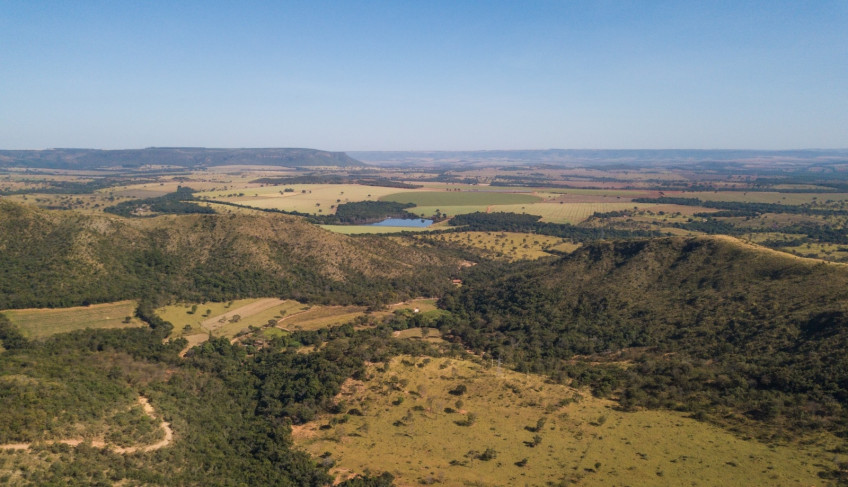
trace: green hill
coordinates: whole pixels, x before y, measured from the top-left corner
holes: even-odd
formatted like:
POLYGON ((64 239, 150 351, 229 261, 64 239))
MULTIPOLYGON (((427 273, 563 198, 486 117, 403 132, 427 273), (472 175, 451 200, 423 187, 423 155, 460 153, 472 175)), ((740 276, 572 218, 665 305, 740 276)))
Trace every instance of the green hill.
POLYGON ((505 270, 475 269, 460 288, 444 298, 441 304, 456 315, 453 332, 471 347, 505 359, 519 368, 593 385, 597 394, 618 396, 625 407, 649 406, 679 409, 718 417, 727 412, 722 421, 783 420, 787 426, 845 425, 844 407, 848 402, 848 355, 848 267, 792 257, 724 238, 668 238, 638 241, 596 242, 558 260, 517 265, 505 270), (608 363, 608 367, 587 367, 589 363, 608 363))
POLYGON ((378 304, 421 295, 434 295, 444 288, 457 263, 437 253, 400 245, 388 239, 354 238, 328 232, 292 216, 272 214, 244 215, 173 215, 141 220, 41 210, 0 201, 0 309, 11 308, 68 306, 165 295, 187 300, 227 300, 235 297, 274 296, 330 303, 378 304))

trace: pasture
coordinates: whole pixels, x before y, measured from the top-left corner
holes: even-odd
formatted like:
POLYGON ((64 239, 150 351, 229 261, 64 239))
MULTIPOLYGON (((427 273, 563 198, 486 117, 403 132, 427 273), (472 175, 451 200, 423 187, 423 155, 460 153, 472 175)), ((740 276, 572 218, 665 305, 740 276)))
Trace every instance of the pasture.
POLYGON ((390 201, 402 203, 412 203, 418 206, 446 206, 493 205, 518 204, 525 204, 539 201, 539 198, 531 194, 511 192, 479 191, 408 191, 404 192, 389 194, 380 198, 381 201, 390 201))
POLYGON ((512 261, 516 260, 535 259, 552 255, 545 251, 549 249, 568 252, 572 251, 579 246, 557 237, 511 232, 468 232, 447 233, 434 235, 427 237, 454 245, 469 247, 483 251, 493 258, 512 261))
POLYGON ((346 324, 361 316, 367 315, 377 319, 383 319, 398 310, 410 310, 418 308, 421 313, 436 312, 435 299, 422 298, 394 304, 383 310, 367 313, 367 308, 363 306, 328 306, 304 304, 293 300, 282 300, 275 298, 251 298, 227 302, 181 303, 165 306, 156 310, 157 316, 175 325, 170 338, 185 338, 189 342, 186 350, 207 341, 209 335, 233 338, 254 332, 258 337, 269 339, 286 332, 303 330, 308 331, 346 324))
POLYGON ((499 211, 517 213, 524 213, 541 216, 543 222, 576 224, 585 220, 595 212, 601 212, 620 211, 634 208, 634 203, 614 202, 608 203, 539 203, 528 205, 511 205, 499 206, 492 211, 499 211))
POLYGON ((127 300, 118 302, 67 308, 45 309, 28 309, 6 310, 2 312, 21 332, 25 337, 37 339, 60 333, 64 333, 88 328, 97 329, 140 327, 147 325, 134 316, 137 305, 136 301, 127 300))
POLYGON ((364 234, 386 234, 406 232, 427 232, 436 229, 444 228, 444 226, 439 226, 434 228, 434 225, 425 228, 411 227, 374 226, 372 225, 320 225, 320 227, 326 230, 347 235, 364 234))
POLYGON ((213 191, 198 193, 197 197, 213 201, 218 200, 264 209, 274 209, 312 214, 331 214, 335 212, 335 206, 342 203, 372 200, 376 200, 382 196, 398 192, 398 188, 392 188, 351 184, 293 184, 288 185, 260 186, 213 191))
POLYGON ((743 439, 718 428, 670 411, 622 412, 611 401, 593 398, 588 392, 545 382, 541 377, 516 373, 493 365, 453 359, 400 356, 385 364, 369 364, 364 382, 348 380, 336 400, 348 414, 326 415, 309 424, 293 427, 294 442, 314 455, 335 462, 332 472, 345 477, 359 473, 386 471, 394 475, 399 486, 438 483, 446 485, 558 485, 565 483, 594 486, 625 485, 747 485, 822 485, 817 472, 833 464, 833 454, 824 451, 839 442, 835 438, 819 437, 803 443, 784 445, 767 445, 751 439, 743 439))
POLYGON ((665 196, 674 197, 696 198, 706 201, 712 201, 762 203, 773 203, 789 205, 799 205, 825 201, 829 200, 838 201, 848 201, 848 193, 827 193, 823 194, 809 193, 752 192, 733 191, 717 192, 708 192, 669 192, 665 196))
POLYGON ((296 313, 310 307, 293 300, 282 300, 274 298, 252 298, 226 302, 182 303, 163 307, 156 310, 158 316, 174 325, 172 337, 184 336, 193 344, 201 343, 211 333, 215 336, 231 337, 252 326, 258 328, 269 324, 271 320, 275 322, 290 313, 296 313))
POLYGON ((313 306, 298 313, 294 313, 280 320, 277 327, 290 331, 309 331, 346 324, 361 316, 369 316, 376 320, 386 318, 396 311, 417 309, 422 313, 432 313, 437 312, 436 299, 421 298, 391 305, 380 311, 367 312, 367 308, 362 306, 313 306))

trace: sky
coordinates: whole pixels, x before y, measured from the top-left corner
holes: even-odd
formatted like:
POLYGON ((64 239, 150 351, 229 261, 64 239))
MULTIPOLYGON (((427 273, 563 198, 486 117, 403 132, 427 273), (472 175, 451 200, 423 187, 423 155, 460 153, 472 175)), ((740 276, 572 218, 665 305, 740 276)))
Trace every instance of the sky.
POLYGON ((264 2, 172 1, 0 0, 0 149, 174 147, 304 147, 331 150, 636 149, 787 149, 848 147, 848 1, 523 1, 270 1, 264 2))

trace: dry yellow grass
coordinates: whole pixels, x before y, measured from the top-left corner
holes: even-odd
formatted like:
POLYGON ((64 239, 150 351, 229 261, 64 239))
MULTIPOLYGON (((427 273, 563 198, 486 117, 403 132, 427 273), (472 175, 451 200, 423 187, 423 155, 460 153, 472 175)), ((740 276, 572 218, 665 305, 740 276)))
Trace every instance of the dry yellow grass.
POLYGON ((428 237, 434 239, 484 251, 492 258, 514 261, 514 260, 535 259, 552 255, 544 250, 552 250, 570 252, 576 249, 579 245, 568 242, 558 237, 512 232, 473 232, 469 231, 434 235, 428 237))
POLYGON ((198 193, 198 197, 213 200, 221 200, 257 208, 274 209, 312 214, 331 214, 335 212, 334 206, 342 203, 371 200, 376 200, 382 196, 398 192, 398 188, 391 188, 350 184, 294 184, 286 185, 243 187, 219 191, 214 191, 198 193), (294 191, 286 192, 287 187, 294 191))
POLYGON ((542 378, 449 358, 395 357, 384 370, 379 363, 368 366, 366 382, 348 381, 337 400, 344 402, 344 411, 355 409, 364 414, 326 416, 293 431, 296 444, 317 456, 329 451, 336 464, 332 472, 344 476, 371 471, 389 471, 400 486, 437 482, 441 485, 543 485, 562 482, 593 486, 632 485, 660 486, 759 485, 822 485, 817 472, 833 465, 833 455, 824 451, 839 441, 826 435, 803 444, 769 445, 739 438, 719 428, 687 418, 681 413, 663 411, 619 412, 613 402, 591 397, 587 392, 543 382, 542 378), (464 385, 467 391, 457 396, 448 392, 464 385))

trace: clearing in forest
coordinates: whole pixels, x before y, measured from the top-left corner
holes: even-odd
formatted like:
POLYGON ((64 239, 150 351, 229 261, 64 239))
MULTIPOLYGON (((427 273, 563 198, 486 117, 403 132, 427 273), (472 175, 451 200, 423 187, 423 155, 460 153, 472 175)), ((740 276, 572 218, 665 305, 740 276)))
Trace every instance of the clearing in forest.
POLYGON ((224 302, 184 303, 166 306, 155 310, 158 316, 174 325, 171 338, 183 337, 187 339, 190 347, 202 343, 208 338, 209 334, 231 338, 251 327, 273 326, 286 315, 308 309, 310 306, 291 300, 283 300, 276 298, 252 298, 224 302))
POLYGON ((391 201, 403 203, 412 203, 418 206, 446 206, 492 205, 527 204, 541 201, 538 197, 527 193, 484 191, 419 191, 415 192, 404 192, 386 195, 380 198, 381 201, 391 201))
POLYGON ((28 338, 43 338, 54 334, 63 333, 89 328, 96 329, 138 327, 146 326, 143 322, 134 316, 137 305, 137 301, 128 300, 124 301, 86 306, 63 308, 28 309, 6 310, 1 312, 28 338))
POLYGON ((469 231, 438 234, 427 237, 440 241, 463 247, 472 248, 490 254, 491 258, 510 261, 539 258, 552 255, 547 250, 563 252, 571 252, 580 246, 558 237, 534 234, 511 232, 483 232, 469 231))
POLYGON ((717 427, 668 411, 623 412, 615 408, 614 402, 593 397, 586 391, 545 382, 541 377, 516 373, 497 367, 497 363, 484 365, 456 359, 400 356, 385 364, 369 364, 364 382, 348 380, 338 398, 343 414, 323 416, 308 424, 294 427, 294 439, 302 448, 335 464, 332 472, 343 475, 387 471, 395 475, 398 486, 440 482, 445 485, 543 485, 564 482, 586 485, 820 485, 819 471, 831 464, 833 455, 824 451, 839 441, 826 436, 801 444, 769 445, 736 436, 717 427))

